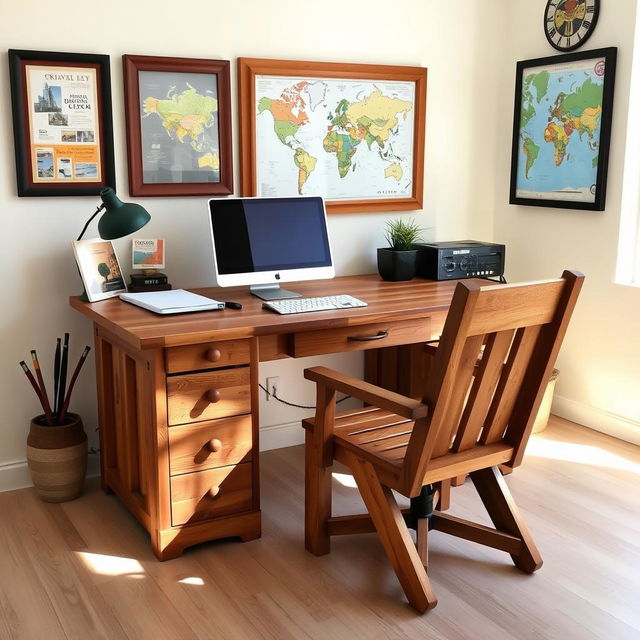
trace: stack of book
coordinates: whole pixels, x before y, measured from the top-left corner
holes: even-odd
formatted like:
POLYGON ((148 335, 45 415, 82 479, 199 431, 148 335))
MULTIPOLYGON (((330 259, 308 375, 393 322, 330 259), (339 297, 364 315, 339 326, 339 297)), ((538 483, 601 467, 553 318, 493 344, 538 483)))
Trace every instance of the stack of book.
POLYGON ((171 290, 172 286, 168 282, 167 276, 162 273, 156 272, 151 274, 141 273, 135 273, 131 274, 131 281, 128 288, 128 292, 162 291, 167 290, 171 290))

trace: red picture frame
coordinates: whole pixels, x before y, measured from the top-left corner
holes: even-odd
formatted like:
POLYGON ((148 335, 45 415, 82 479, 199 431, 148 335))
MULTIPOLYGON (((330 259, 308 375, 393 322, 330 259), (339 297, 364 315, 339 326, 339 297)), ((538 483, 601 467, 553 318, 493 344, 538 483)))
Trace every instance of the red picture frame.
POLYGON ((233 176, 230 95, 230 61, 223 60, 123 55, 129 189, 131 196, 182 196, 227 195, 233 193, 233 176))

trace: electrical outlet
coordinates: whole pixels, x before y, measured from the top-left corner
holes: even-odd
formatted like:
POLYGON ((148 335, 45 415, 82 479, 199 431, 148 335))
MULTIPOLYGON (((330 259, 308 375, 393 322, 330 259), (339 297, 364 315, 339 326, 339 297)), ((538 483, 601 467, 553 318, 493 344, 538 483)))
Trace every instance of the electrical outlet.
POLYGON ((279 382, 279 377, 276 376, 272 377, 266 377, 266 387, 268 391, 266 395, 266 399, 268 402, 273 394, 277 393, 277 390, 279 382))

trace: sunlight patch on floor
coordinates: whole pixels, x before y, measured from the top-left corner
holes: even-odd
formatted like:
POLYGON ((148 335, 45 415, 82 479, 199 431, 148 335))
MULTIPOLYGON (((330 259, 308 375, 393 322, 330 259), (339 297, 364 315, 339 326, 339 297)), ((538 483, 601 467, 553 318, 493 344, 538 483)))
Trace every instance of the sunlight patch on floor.
POLYGON ((331 476, 343 486, 350 488, 357 488, 357 485, 352 475, 343 473, 333 472, 331 476))
POLYGON ((125 576, 141 578, 145 572, 144 569, 138 560, 131 558, 85 552, 76 552, 80 557, 89 570, 97 574, 109 576, 125 576))
POLYGON ((204 586, 205 584, 203 579, 198 577, 188 577, 177 581, 180 582, 178 583, 198 586, 204 586))
POLYGON ((600 447, 532 437, 527 445, 526 454, 532 456, 609 468, 640 474, 640 464, 636 463, 621 456, 612 453, 600 447))

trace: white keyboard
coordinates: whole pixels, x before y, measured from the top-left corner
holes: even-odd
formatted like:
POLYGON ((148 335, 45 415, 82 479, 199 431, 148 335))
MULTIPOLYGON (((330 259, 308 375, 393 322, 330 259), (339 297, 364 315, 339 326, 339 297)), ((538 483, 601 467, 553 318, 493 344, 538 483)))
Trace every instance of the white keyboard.
POLYGON ((263 307, 281 314, 290 314, 329 310, 354 308, 368 306, 367 303, 347 294, 334 296, 284 299, 267 302, 263 302, 263 307))

